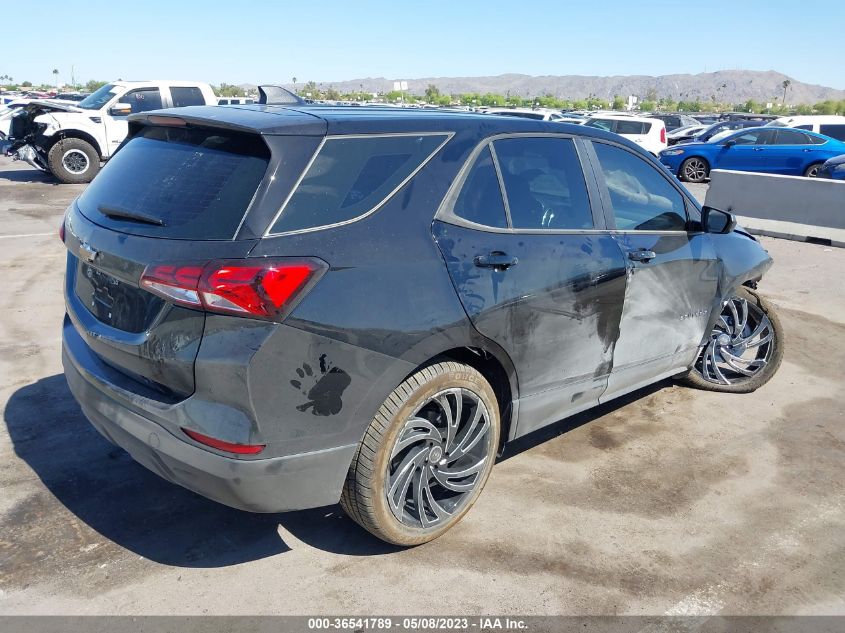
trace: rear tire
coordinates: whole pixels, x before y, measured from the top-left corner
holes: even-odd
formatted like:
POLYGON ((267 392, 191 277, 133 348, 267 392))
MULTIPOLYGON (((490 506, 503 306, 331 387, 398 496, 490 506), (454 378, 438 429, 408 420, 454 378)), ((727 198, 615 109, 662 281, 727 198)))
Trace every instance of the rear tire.
POLYGON ((732 393, 747 393, 752 392, 764 385, 774 376, 782 362, 784 347, 784 332, 778 317, 770 303, 746 287, 740 287, 725 305, 714 329, 691 370, 680 378, 681 382, 689 386, 705 390, 732 393))
POLYGON ((75 138, 65 138, 56 142, 48 153, 48 166, 55 177, 63 183, 68 184, 88 183, 95 177, 100 168, 100 159, 99 154, 91 144, 81 139, 75 138))
POLYGON ((433 364, 418 370, 395 389, 382 405, 367 430, 352 461, 341 499, 341 507, 357 523, 380 539, 395 545, 414 546, 433 540, 458 523, 477 499, 491 471, 497 454, 500 432, 499 408, 493 389, 480 373, 472 367, 451 361, 433 364))
POLYGON ((706 160, 696 156, 685 159, 682 163, 679 170, 679 178, 685 182, 700 183, 705 181, 709 175, 710 167, 706 160))
POLYGON ((816 178, 823 163, 816 163, 807 167, 804 172, 803 176, 809 178, 816 178))

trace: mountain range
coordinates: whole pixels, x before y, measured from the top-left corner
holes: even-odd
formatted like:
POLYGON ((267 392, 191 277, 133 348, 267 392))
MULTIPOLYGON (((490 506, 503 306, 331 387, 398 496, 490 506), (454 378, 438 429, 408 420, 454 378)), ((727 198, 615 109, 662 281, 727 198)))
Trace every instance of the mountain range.
MULTIPOLYGON (((636 95, 642 100, 652 91, 660 98, 666 97, 674 100, 701 101, 714 100, 724 103, 740 103, 752 99, 762 103, 780 101, 783 96, 783 81, 789 80, 786 98, 788 104, 815 103, 826 100, 845 100, 845 91, 823 86, 805 83, 776 71, 722 70, 717 72, 695 74, 608 76, 551 75, 535 76, 522 74, 470 77, 430 77, 407 80, 409 93, 422 95, 428 85, 433 84, 444 94, 478 93, 519 94, 526 97, 548 94, 567 99, 582 99, 592 96, 609 100, 616 96, 636 95)), ((392 90, 394 79, 369 77, 350 80, 318 83, 324 89, 333 88, 343 93, 360 91, 384 93, 392 90)), ((301 88, 304 82, 298 82, 296 88, 301 88)), ((244 88, 253 87, 249 84, 242 84, 244 88)), ((289 81, 284 86, 293 87, 289 81)))

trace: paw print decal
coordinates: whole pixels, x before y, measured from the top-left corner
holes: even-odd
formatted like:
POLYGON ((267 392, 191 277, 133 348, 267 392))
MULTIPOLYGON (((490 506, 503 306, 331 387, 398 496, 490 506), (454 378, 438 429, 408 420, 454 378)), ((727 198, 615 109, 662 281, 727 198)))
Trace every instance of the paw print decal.
POLYGON ((308 398, 306 402, 297 406, 298 410, 304 412, 310 409, 313 415, 326 416, 337 414, 342 408, 342 394, 352 381, 348 373, 341 369, 332 365, 325 353, 319 357, 319 373, 315 373, 311 366, 307 363, 303 363, 302 367, 296 370, 298 378, 291 380, 290 384, 308 398))

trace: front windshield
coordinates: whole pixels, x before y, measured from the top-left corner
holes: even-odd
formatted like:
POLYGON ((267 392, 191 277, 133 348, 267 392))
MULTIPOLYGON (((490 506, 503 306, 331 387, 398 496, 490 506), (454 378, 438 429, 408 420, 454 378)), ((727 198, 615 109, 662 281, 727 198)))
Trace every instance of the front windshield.
POLYGON ((118 92, 118 88, 111 84, 105 84, 94 92, 81 101, 76 104, 79 108, 98 110, 108 103, 118 92))

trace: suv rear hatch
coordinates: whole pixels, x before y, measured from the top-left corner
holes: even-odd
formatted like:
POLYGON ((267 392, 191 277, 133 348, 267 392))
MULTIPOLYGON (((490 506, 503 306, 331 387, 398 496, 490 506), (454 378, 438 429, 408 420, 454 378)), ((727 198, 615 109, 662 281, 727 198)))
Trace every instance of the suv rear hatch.
POLYGON ((272 161, 270 149, 262 136, 229 129, 191 126, 172 118, 174 125, 141 126, 72 206, 66 218, 67 271, 65 288, 69 322, 65 322, 100 360, 110 382, 117 384, 130 380, 131 391, 167 402, 182 400, 194 392, 194 365, 204 330, 205 312, 174 304, 141 287, 144 270, 159 265, 196 262, 200 267, 209 261, 246 258, 256 239, 235 239, 246 212, 264 186, 262 182, 272 161))

